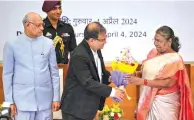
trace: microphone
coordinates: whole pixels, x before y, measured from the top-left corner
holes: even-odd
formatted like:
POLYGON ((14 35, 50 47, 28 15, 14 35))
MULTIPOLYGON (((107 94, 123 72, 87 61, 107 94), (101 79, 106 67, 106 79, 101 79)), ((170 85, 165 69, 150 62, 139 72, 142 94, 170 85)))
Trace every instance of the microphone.
POLYGON ((0 120, 9 120, 11 118, 11 109, 10 109, 10 104, 6 102, 3 103, 3 106, 2 109, 0 110, 0 120), (3 118, 3 119, 2 119, 3 118), (4 119, 5 118, 5 119, 4 119))

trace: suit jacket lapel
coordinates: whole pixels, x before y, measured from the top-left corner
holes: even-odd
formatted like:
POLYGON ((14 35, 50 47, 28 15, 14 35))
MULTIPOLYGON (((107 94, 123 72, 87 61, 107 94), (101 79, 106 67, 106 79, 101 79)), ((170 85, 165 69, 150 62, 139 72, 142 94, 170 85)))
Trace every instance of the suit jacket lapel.
POLYGON ((100 60, 101 64, 102 76, 103 76, 104 67, 104 63, 101 51, 102 50, 98 50, 98 52, 97 50, 98 56, 100 60))
POLYGON ((96 65, 93 54, 90 47, 89 46, 86 40, 83 40, 82 42, 84 46, 88 52, 89 56, 92 61, 94 67, 97 75, 98 77, 99 82, 100 81, 99 74, 98 76, 98 71, 96 65))

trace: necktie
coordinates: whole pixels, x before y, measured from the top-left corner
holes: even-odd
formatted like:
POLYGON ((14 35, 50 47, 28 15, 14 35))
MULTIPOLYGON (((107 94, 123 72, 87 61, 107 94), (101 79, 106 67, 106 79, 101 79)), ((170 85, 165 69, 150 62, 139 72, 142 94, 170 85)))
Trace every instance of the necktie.
POLYGON ((94 55, 96 66, 98 71, 99 79, 100 77, 100 82, 103 82, 101 81, 102 79, 102 72, 101 63, 97 53, 94 54, 94 55))

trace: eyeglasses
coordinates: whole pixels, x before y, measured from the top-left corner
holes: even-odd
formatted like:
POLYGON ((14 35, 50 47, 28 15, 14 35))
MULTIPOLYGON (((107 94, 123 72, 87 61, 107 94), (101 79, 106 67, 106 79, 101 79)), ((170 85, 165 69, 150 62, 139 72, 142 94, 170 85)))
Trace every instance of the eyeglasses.
POLYGON ((102 39, 95 39, 101 42, 105 42, 106 40, 106 38, 102 39))
POLYGON ((151 39, 155 42, 153 43, 161 44, 165 42, 163 41, 162 41, 155 39, 151 39))
POLYGON ((34 25, 38 28, 45 26, 43 25, 45 24, 39 23, 41 24, 37 24, 29 21, 28 22, 34 25))

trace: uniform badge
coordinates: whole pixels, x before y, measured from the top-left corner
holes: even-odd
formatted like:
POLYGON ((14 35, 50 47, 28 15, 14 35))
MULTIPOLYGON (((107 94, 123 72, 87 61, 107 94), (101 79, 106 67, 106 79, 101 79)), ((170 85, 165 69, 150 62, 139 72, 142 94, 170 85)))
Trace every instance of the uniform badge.
POLYGON ((69 37, 71 35, 68 33, 63 33, 62 32, 61 37, 69 37))
POLYGON ((47 32, 45 36, 49 38, 52 38, 52 34, 48 32, 47 32))

